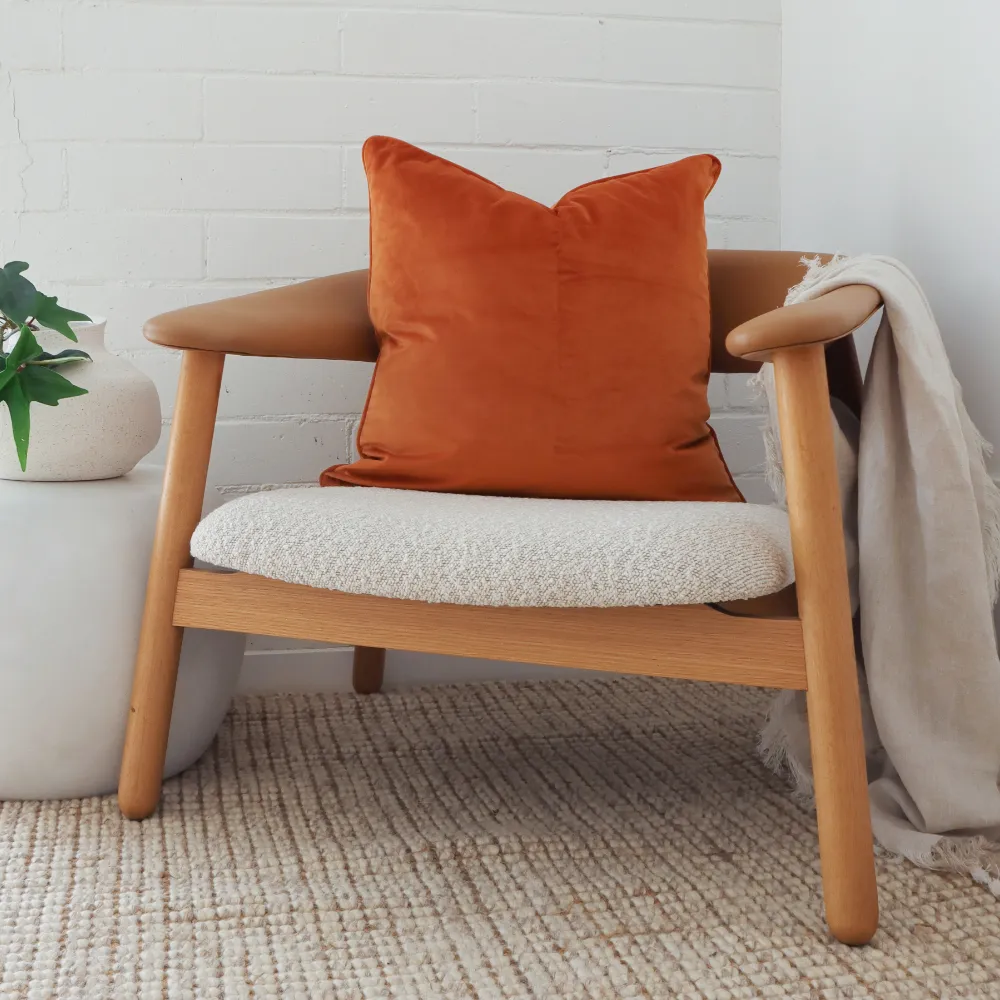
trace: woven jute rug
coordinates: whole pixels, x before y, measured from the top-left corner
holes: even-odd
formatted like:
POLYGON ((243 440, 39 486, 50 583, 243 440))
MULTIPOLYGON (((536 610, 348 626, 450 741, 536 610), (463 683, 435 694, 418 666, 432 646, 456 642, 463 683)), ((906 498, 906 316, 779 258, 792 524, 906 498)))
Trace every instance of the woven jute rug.
POLYGON ((141 825, 121 820, 113 797, 56 803, 6 803, 0 811, 0 996, 69 1000, 140 997, 466 998, 1000 997, 1000 903, 964 877, 924 871, 891 859, 878 860, 883 922, 873 946, 854 950, 829 939, 822 920, 813 816, 755 758, 754 743, 768 695, 747 689, 628 678, 442 687, 375 696, 282 696, 238 701, 213 748, 197 766, 166 785, 161 812, 141 825))

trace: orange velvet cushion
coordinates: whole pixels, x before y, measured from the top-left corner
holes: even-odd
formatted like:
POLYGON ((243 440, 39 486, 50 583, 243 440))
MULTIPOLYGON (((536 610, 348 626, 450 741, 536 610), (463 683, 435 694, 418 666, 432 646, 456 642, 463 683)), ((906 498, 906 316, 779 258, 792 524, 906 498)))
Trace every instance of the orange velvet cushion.
POLYGON ((326 469, 320 482, 470 493, 570 498, 740 501, 708 424, 710 325, 704 200, 719 174, 720 162, 709 154, 584 185, 563 196, 552 208, 511 192, 449 161, 398 140, 373 136, 363 146, 371 209, 369 309, 381 348, 358 436, 359 461, 326 469))

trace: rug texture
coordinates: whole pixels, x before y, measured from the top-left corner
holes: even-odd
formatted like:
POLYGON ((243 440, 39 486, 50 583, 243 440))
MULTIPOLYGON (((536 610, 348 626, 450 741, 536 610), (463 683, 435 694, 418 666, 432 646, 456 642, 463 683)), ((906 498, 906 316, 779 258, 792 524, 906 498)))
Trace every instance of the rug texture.
POLYGON ((238 701, 212 750, 187 773, 167 783, 161 811, 141 825, 120 819, 114 798, 0 805, 0 996, 68 1000, 115 998, 513 998, 1000 997, 1000 905, 988 892, 971 892, 965 876, 921 871, 902 861, 878 860, 883 924, 871 947, 853 950, 830 940, 823 924, 812 812, 756 759, 754 744, 769 694, 741 688, 630 678, 442 687, 375 696, 282 696, 238 701))

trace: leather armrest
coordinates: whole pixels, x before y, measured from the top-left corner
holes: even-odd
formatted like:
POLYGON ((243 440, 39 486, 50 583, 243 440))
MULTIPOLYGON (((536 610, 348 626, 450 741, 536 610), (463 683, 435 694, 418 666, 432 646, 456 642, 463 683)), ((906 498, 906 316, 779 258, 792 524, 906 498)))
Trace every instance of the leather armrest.
POLYGON ((367 270, 360 270, 181 309, 154 317, 145 324, 143 332, 149 341, 166 347, 258 356, 372 361, 377 358, 378 347, 367 309, 367 270))
POLYGON ((774 351, 784 348, 829 343, 850 334, 867 320, 881 305, 881 297, 876 289, 868 285, 854 284, 834 289, 812 300, 776 309, 758 316, 742 324, 730 332, 726 339, 726 349, 733 356, 765 362, 774 351))

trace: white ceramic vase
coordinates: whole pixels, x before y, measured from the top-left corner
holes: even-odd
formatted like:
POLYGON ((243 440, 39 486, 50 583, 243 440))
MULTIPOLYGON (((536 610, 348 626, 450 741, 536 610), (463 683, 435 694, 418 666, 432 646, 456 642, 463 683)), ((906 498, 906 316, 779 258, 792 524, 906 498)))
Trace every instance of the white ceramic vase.
POLYGON ((76 385, 87 389, 87 394, 63 399, 54 407, 32 403, 30 411, 31 427, 26 471, 21 471, 12 436, 7 406, 0 406, 0 479, 42 481, 82 481, 114 478, 129 472, 157 443, 161 430, 161 410, 154 383, 126 359, 108 352, 104 343, 106 321, 100 319, 93 322, 71 324, 79 339, 78 346, 54 330, 38 330, 35 335, 41 347, 52 354, 77 346, 88 353, 92 359, 56 369, 76 385))
MULTIPOLYGON (((102 481, 71 483, 0 482, 0 608, 4 614, 0 637, 0 800, 78 797, 108 793, 116 786, 128 712, 133 669, 162 481, 162 469, 143 465, 124 476, 102 481)), ((187 629, 184 638, 164 774, 169 777, 193 763, 210 744, 230 704, 239 677, 245 641, 243 634, 187 629)))

